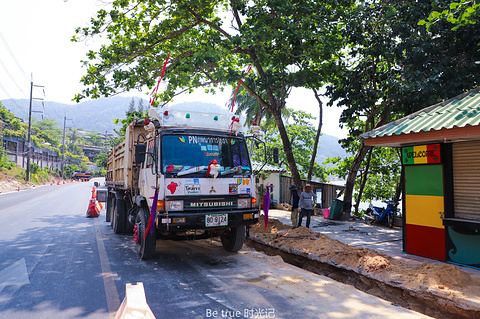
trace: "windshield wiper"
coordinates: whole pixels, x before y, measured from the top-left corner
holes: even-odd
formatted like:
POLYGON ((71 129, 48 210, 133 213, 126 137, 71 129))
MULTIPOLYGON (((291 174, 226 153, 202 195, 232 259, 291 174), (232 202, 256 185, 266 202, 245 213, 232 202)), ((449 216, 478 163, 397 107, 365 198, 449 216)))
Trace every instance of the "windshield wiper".
POLYGON ((190 174, 202 172, 207 170, 207 166, 197 166, 199 167, 195 167, 182 171, 178 172, 177 175, 178 176, 182 176, 190 174))
POLYGON ((242 169, 242 167, 236 167, 234 168, 225 170, 221 172, 220 171, 220 175, 236 174, 239 173, 246 173, 245 170, 242 169))

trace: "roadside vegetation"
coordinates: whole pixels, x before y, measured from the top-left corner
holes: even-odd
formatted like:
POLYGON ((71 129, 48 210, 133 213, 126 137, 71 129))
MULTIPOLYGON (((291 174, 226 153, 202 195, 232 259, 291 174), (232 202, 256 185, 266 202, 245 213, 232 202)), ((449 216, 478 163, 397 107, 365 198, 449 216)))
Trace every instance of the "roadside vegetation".
MULTIPOLYGON (((88 171, 88 164, 92 164, 90 160, 84 154, 79 145, 84 145, 103 146, 103 142, 100 138, 98 132, 85 132, 80 129, 67 129, 65 136, 65 157, 66 161, 74 161, 80 164, 69 164, 64 166, 63 177, 60 169, 52 170, 47 167, 43 168, 35 162, 30 162, 30 180, 31 184, 41 184, 60 179, 68 179, 74 171, 88 171)), ((35 119, 32 122, 31 137, 32 144, 44 149, 55 152, 61 157, 62 155, 62 143, 63 133, 54 120, 46 118, 41 120, 35 119)), ((4 107, 0 101, 0 137, 4 136, 9 137, 18 137, 27 140, 28 128, 28 124, 24 123, 11 112, 4 107)), ((0 147, 0 171, 2 179, 22 181, 26 181, 26 170, 8 159, 7 153, 5 149, 6 145, 2 144, 0 147)), ((93 176, 103 176, 106 174, 106 155, 99 154, 98 159, 105 158, 105 161, 94 161, 99 169, 91 172, 93 176)))

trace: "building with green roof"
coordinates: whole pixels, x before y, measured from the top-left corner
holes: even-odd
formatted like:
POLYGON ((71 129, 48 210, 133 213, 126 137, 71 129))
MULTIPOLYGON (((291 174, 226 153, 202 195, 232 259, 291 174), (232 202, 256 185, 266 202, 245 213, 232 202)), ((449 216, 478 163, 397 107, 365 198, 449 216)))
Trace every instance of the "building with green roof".
POLYGON ((453 98, 431 106, 361 135, 365 145, 380 147, 394 147, 401 148, 402 166, 402 177, 404 184, 403 213, 403 250, 408 253, 454 263, 480 267, 480 87, 453 98))

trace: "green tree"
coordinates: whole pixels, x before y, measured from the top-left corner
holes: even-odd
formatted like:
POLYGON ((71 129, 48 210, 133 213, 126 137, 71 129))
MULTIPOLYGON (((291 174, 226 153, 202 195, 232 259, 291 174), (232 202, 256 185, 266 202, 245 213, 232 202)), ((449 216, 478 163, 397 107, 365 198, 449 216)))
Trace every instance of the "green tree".
POLYGON ((157 97, 163 104, 178 94, 202 87, 208 92, 214 92, 219 86, 228 85, 236 86, 248 64, 252 64, 255 70, 242 83, 243 88, 258 101, 262 108, 273 115, 294 182, 300 189, 301 183, 291 144, 281 114, 291 89, 295 87, 320 87, 328 78, 336 65, 335 60, 342 53, 343 39, 341 35, 343 17, 354 1, 350 0, 328 0, 320 2, 313 0, 265 0, 243 1, 212 0, 196 1, 113 1, 111 9, 99 11, 89 27, 78 28, 74 42, 106 32, 110 43, 105 45, 97 52, 90 51, 86 63, 87 73, 81 80, 87 88, 74 98, 78 101, 85 97, 109 96, 118 92, 144 86, 152 88, 161 71, 161 66, 167 55, 171 56, 166 75, 168 87, 157 97))
POLYGON ((124 139, 126 132, 127 127, 136 119, 139 119, 147 117, 147 112, 143 110, 142 100, 140 98, 140 103, 138 109, 138 111, 135 107, 135 101, 133 97, 126 112, 125 117, 124 119, 115 119, 114 122, 116 124, 122 123, 122 126, 119 131, 115 130, 115 131, 121 138, 114 141, 121 141, 124 139))
POLYGON ((0 101, 0 120, 3 120, 4 124, 4 126, 10 126, 12 130, 17 131, 23 130, 26 131, 26 129, 22 127, 22 125, 21 121, 17 118, 16 118, 14 114, 4 107, 2 103, 0 101))
POLYGON ((101 138, 99 133, 95 131, 89 131, 88 130, 86 139, 87 138, 89 145, 97 146, 101 146, 102 142, 101 138))
MULTIPOLYGON (((378 1, 364 1, 359 3, 351 19, 346 22, 345 35, 349 39, 348 58, 343 61, 344 73, 335 80, 329 88, 330 102, 338 101, 338 105, 346 107, 339 120, 349 128, 350 136, 345 142, 347 146, 365 132, 380 126, 392 120, 456 95, 477 86, 479 82, 478 69, 474 62, 480 59, 476 44, 480 42, 478 26, 471 25, 454 32, 444 23, 438 23, 429 32, 417 22, 432 10, 431 1, 404 2, 378 1)), ((361 141, 347 176, 344 211, 350 212, 354 187, 359 169, 370 148, 361 141)))
POLYGON ((84 154, 82 148, 79 146, 71 143, 69 144, 68 144, 66 149, 72 154, 75 155, 82 155, 84 154))
POLYGON ((69 134, 67 136, 69 139, 70 143, 75 144, 77 143, 78 137, 78 133, 77 129, 68 129, 69 134))
POLYGON ((480 2, 469 0, 458 0, 453 2, 447 1, 437 1, 433 3, 433 11, 428 16, 426 20, 423 19, 419 21, 419 25, 426 25, 428 31, 431 29, 432 25, 440 21, 444 20, 454 25, 452 29, 453 30, 472 24, 476 24, 478 21, 480 13, 480 2))
MULTIPOLYGON (((246 118, 245 125, 251 127, 255 123, 260 126, 261 126, 266 130, 270 128, 275 129, 276 127, 276 123, 271 112, 266 111, 260 104, 257 99, 250 95, 247 91, 242 88, 238 92, 235 100, 235 104, 237 107, 235 113, 239 115, 240 114, 245 113, 246 118)), ((284 120, 289 118, 292 110, 288 108, 283 108, 281 112, 284 120)), ((230 105, 233 101, 233 90, 232 97, 229 102, 230 105)))
MULTIPOLYGON (((401 169, 400 157, 396 149, 392 148, 371 148, 367 154, 367 159, 362 162, 355 179, 353 197, 355 200, 354 206, 355 210, 353 214, 358 215, 359 206, 361 202, 381 200, 398 200, 400 197, 399 184, 401 169)), ((348 156, 344 158, 337 157, 328 159, 324 164, 333 164, 333 167, 326 169, 327 174, 338 176, 342 178, 347 178, 355 156, 348 156)), ((357 154, 360 143, 358 139, 348 145, 346 151, 352 154, 357 154)))
POLYGON ((98 167, 106 169, 107 167, 107 160, 108 154, 106 153, 101 153, 95 157, 95 163, 98 167))
POLYGON ((55 147, 59 147, 61 143, 62 137, 62 130, 58 127, 58 123, 51 119, 45 118, 41 120, 33 119, 32 128, 37 132, 37 136, 46 142, 55 147))
MULTIPOLYGON (((285 127, 288 135, 291 142, 293 154, 295 154, 295 158, 301 178, 306 179, 310 165, 310 158, 313 151, 316 131, 312 124, 308 121, 316 119, 312 116, 302 111, 296 111, 290 110, 292 124, 287 121, 285 127)), ((278 133, 274 127, 270 127, 265 133, 264 139, 267 147, 269 149, 276 147, 281 150, 282 141, 278 133)), ((315 162, 313 169, 313 176, 317 179, 322 182, 326 181, 325 169, 315 162)), ((260 147, 254 151, 253 158, 259 161, 263 161, 264 157, 264 149, 260 147)), ((280 150, 279 155, 279 161, 286 162, 286 157, 284 152, 280 150)), ((274 164, 271 160, 269 164, 274 164)))
POLYGON ((63 178, 69 178, 71 177, 73 172, 75 171, 79 171, 80 169, 77 165, 73 164, 69 165, 66 165, 64 168, 64 174, 63 178))

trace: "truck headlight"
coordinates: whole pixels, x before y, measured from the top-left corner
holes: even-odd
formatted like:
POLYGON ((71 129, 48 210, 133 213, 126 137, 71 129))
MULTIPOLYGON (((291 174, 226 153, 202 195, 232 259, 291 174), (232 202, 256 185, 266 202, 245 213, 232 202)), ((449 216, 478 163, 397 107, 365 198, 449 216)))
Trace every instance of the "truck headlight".
POLYGON ((169 211, 182 211, 184 208, 184 204, 183 200, 178 200, 174 201, 166 201, 166 210, 169 211))
POLYGON ((240 198, 242 199, 238 199, 237 206, 239 208, 251 208, 251 198, 240 198))

